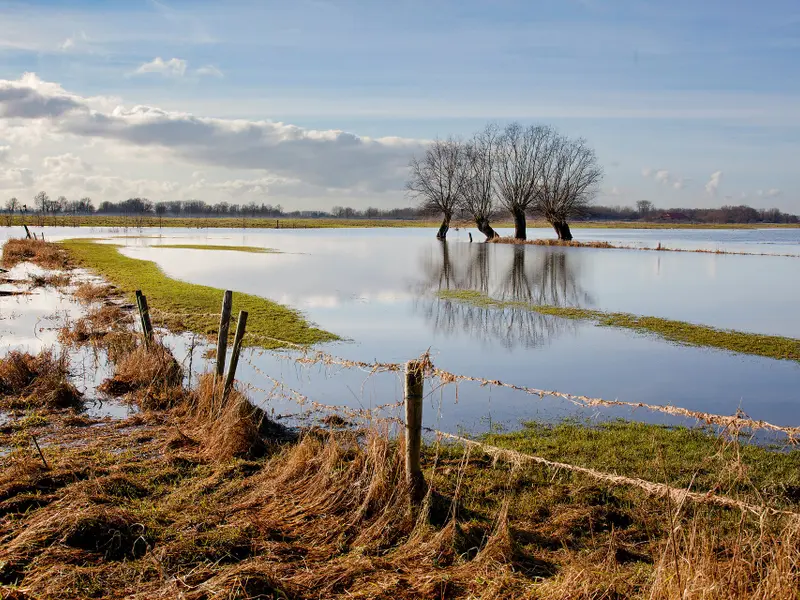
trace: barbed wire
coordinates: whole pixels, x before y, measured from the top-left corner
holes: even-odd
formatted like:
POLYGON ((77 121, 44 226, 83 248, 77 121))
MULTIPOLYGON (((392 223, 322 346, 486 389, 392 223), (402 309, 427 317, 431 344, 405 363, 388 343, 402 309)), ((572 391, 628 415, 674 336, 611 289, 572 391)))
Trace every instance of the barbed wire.
POLYGON ((461 436, 429 428, 423 426, 423 430, 436 435, 440 438, 445 438, 460 442, 467 446, 480 449, 496 459, 504 459, 515 464, 531 462, 551 468, 577 472, 611 484, 637 487, 654 496, 669 496, 678 503, 688 500, 699 503, 714 504, 738 509, 758 515, 769 514, 784 516, 800 520, 800 513, 778 509, 764 505, 759 506, 726 496, 717 494, 711 491, 705 493, 693 492, 689 489, 679 488, 642 479, 603 472, 594 469, 551 460, 538 456, 487 444, 461 436))
MULTIPOLYGON (((800 441, 800 426, 781 426, 762 420, 752 419, 739 409, 734 415, 722 415, 675 406, 607 399, 525 386, 503 382, 499 380, 458 374, 436 367, 431 360, 428 351, 418 359, 427 378, 435 377, 439 379, 442 385, 470 382, 485 386, 499 387, 524 393, 542 399, 546 396, 560 398, 582 407, 624 407, 634 409, 641 408, 674 416, 696 419, 707 424, 735 430, 747 429, 754 430, 766 430, 786 435, 792 445, 800 441)), ((273 342, 302 351, 300 357, 294 357, 279 352, 272 355, 306 366, 321 364, 325 366, 340 366, 346 368, 356 368, 372 374, 384 372, 400 372, 406 368, 406 363, 372 362, 345 359, 320 350, 311 350, 308 346, 266 335, 248 333, 245 338, 273 342)), ((210 316, 220 316, 218 312, 210 316)))

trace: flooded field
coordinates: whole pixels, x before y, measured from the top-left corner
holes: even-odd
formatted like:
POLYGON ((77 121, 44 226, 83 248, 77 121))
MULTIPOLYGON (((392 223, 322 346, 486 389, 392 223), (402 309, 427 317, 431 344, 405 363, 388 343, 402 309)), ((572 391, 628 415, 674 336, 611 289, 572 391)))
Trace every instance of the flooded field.
MULTIPOLYGON (((344 339, 319 348, 344 359, 401 363, 429 351, 435 365, 452 372, 532 387, 614 400, 675 405, 711 413, 732 414, 740 409, 753 418, 795 426, 800 405, 800 363, 677 344, 649 335, 536 313, 518 307, 500 308, 473 306, 437 296, 444 290, 474 290, 508 301, 624 312, 673 319, 721 328, 800 338, 795 305, 800 293, 800 258, 580 248, 492 245, 468 242, 466 231, 453 231, 447 244, 436 242, 430 229, 303 230, 103 230, 47 228, 47 240, 99 236, 122 246, 124 255, 157 263, 168 276, 186 281, 265 297, 295 308, 320 327, 344 339), (169 245, 215 245, 273 249, 273 253, 158 247, 169 245)), ((305 411, 280 392, 264 373, 316 401, 360 408, 392 403, 402 399, 402 380, 394 373, 375 374, 333 366, 302 366, 290 359, 294 353, 248 350, 239 378, 249 384, 252 399, 277 415, 298 416, 305 411)), ((627 409, 580 409, 566 401, 471 384, 427 390, 425 424, 450 431, 478 432, 497 427, 514 428, 524 420, 599 419, 622 417, 660 422, 678 422, 675 418, 627 409)), ((621 245, 800 255, 800 230, 622 230, 576 229, 576 240, 606 240, 621 245)), ((4 345, 37 348, 51 339, 31 326, 72 307, 52 291, 33 291, 31 296, 0 298, 4 345)), ((187 355, 190 336, 170 336, 177 358, 187 355)), ((203 367, 204 345, 194 349, 195 370, 203 367)), ((531 230, 528 237, 552 237, 549 231, 531 230)))

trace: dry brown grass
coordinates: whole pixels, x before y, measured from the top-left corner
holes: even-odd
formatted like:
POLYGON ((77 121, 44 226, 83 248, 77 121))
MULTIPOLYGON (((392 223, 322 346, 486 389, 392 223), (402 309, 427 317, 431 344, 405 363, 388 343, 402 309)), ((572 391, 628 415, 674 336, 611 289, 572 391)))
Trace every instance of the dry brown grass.
POLYGON ((69 261, 67 253, 60 245, 50 242, 28 239, 8 239, 3 246, 2 261, 3 267, 10 268, 22 262, 29 262, 48 269, 65 269, 69 267, 69 261))
POLYGON ((77 287, 73 293, 74 297, 80 301, 87 304, 95 302, 102 302, 114 296, 118 296, 119 292, 114 286, 107 284, 82 283, 77 287))
POLYGON ((554 246, 574 247, 595 248, 622 248, 603 241, 599 241, 581 242, 573 240, 569 241, 554 239, 539 239, 523 240, 507 237, 496 237, 486 241, 490 243, 521 245, 554 246))
POLYGON ((51 287, 62 288, 68 286, 71 282, 71 275, 68 273, 49 273, 45 274, 29 274, 28 279, 29 286, 33 288, 40 287, 51 287))
POLYGON ((48 349, 35 356, 28 353, 13 351, 0 360, 0 408, 27 408, 40 407, 54 409, 79 406, 81 402, 81 394, 69 381, 67 354, 56 355, 53 350, 48 349))
POLYGON ((0 597, 16 588, 37 599, 100 598, 209 600, 213 598, 362 599, 460 598, 495 600, 506 598, 708 600, 796 600, 800 558, 797 525, 742 516, 738 526, 734 512, 703 507, 665 507, 662 500, 624 495, 568 475, 552 473, 538 467, 513 468, 491 463, 481 453, 463 454, 451 447, 427 448, 423 462, 431 491, 418 514, 410 511, 403 465, 403 447, 378 430, 331 433, 313 430, 257 460, 220 460, 192 438, 204 427, 200 416, 220 414, 220 403, 208 398, 188 411, 143 415, 119 424, 96 426, 88 438, 79 431, 56 433, 57 443, 44 450, 52 467, 48 472, 28 451, 3 459, 0 483, 0 597))
POLYGON ((59 343, 68 346, 80 346, 86 344, 91 344, 97 349, 107 350, 110 361, 115 362, 123 355, 133 350, 136 345, 136 334, 129 328, 133 321, 130 312, 116 304, 106 304, 89 310, 87 314, 70 324, 66 325, 59 330, 59 343))
POLYGON ((101 384, 97 390, 112 396, 127 396, 145 410, 169 408, 181 401, 186 396, 182 386, 183 370, 170 351, 163 345, 154 341, 148 345, 140 344, 131 351, 116 360, 114 376, 101 384))
POLYGON ((208 456, 216 460, 228 460, 235 457, 244 458, 253 458, 263 455, 270 445, 294 439, 292 434, 268 418, 262 409, 252 405, 246 396, 235 387, 231 388, 223 400, 224 381, 210 372, 201 376, 189 399, 188 411, 197 427, 201 430, 204 448, 208 456))

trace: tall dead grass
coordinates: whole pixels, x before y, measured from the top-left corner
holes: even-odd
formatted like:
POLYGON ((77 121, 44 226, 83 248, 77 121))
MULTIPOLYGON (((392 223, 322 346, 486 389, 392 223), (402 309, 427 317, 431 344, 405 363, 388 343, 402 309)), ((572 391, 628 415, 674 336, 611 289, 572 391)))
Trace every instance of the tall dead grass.
POLYGON ((88 304, 95 302, 102 302, 106 300, 111 296, 115 296, 119 294, 118 289, 111 285, 107 284, 81 283, 73 292, 74 297, 83 303, 88 304))
POLYGON ((25 408, 29 407, 60 408, 75 407, 80 405, 82 395, 69 380, 68 361, 66 353, 57 354, 51 349, 45 349, 37 355, 15 351, 10 352, 0 360, 0 405, 9 408, 25 408))
POLYGON ((106 380, 98 387, 98 391, 114 396, 127 395, 144 410, 162 410, 170 408, 181 402, 186 395, 182 385, 183 370, 168 348, 155 341, 148 346, 140 344, 116 360, 114 376, 106 380))
POLYGON ((234 387, 224 396, 224 383, 211 372, 200 376, 198 384, 188 399, 188 411, 195 423, 202 431, 203 445, 208 456, 216 460, 227 460, 235 457, 251 458, 263 455, 271 445, 291 440, 295 437, 287 430, 268 418, 264 410, 252 405, 243 393, 234 387))
POLYGON ((10 268, 22 262, 29 262, 48 269, 65 269, 69 267, 69 261, 67 253, 62 247, 55 243, 29 239, 8 239, 3 246, 2 261, 3 267, 10 268))

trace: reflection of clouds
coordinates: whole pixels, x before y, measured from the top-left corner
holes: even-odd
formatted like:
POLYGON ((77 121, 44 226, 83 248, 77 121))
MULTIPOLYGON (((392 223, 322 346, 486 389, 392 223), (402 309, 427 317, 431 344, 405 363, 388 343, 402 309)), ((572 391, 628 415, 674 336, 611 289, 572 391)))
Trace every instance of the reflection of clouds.
POLYGON ((303 308, 336 308, 349 303, 366 303, 384 305, 393 305, 405 303, 414 298, 412 294, 406 292, 385 291, 381 292, 346 294, 312 295, 305 296, 301 295, 284 295, 277 299, 282 304, 290 306, 297 306, 303 308))
POLYGON ((480 341, 498 341, 510 348, 520 345, 530 347, 543 345, 563 331, 576 329, 576 322, 540 314, 521 307, 512 306, 504 308, 484 307, 451 300, 439 299, 435 293, 444 290, 476 290, 491 297, 505 301, 578 307, 593 304, 593 300, 580 283, 580 255, 559 249, 519 246, 503 247, 487 244, 454 244, 442 243, 439 248, 423 256, 422 265, 423 279, 417 283, 417 307, 436 330, 447 332, 464 331, 480 341))

